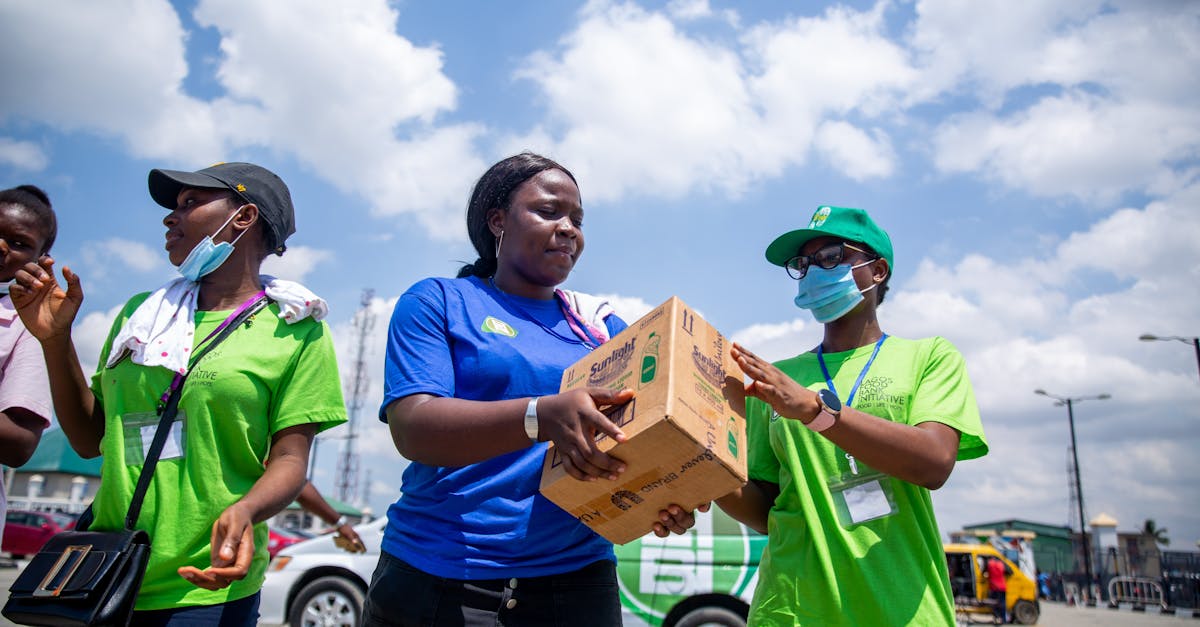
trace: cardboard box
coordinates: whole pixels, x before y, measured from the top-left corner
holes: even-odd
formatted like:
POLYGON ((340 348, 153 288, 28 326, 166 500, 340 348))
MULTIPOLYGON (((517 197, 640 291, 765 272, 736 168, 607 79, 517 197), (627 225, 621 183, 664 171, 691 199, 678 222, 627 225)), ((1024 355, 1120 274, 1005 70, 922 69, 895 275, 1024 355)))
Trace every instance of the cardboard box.
POLYGON ((729 353, 730 342, 674 296, 565 371, 560 391, 586 387, 629 388, 635 390, 635 400, 605 412, 623 429, 628 441, 618 444, 604 434, 596 439, 601 449, 625 462, 626 470, 617 481, 582 482, 567 474, 553 443, 546 456, 540 490, 548 498, 609 540, 620 545, 650 533, 660 511, 672 503, 690 509, 733 491, 747 481, 743 374, 729 353))

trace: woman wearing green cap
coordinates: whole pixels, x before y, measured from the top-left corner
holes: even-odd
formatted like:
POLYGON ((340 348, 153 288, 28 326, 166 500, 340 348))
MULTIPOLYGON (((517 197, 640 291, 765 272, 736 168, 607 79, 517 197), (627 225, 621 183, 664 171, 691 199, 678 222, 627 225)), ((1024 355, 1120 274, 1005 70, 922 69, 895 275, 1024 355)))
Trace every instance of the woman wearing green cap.
POLYGON ((116 316, 92 378, 83 374, 70 333, 84 296, 79 277, 64 266, 65 290, 53 276, 54 260, 47 256, 18 270, 11 295, 28 330, 42 345, 57 417, 73 448, 84 458, 103 456, 102 479, 92 507, 91 531, 120 530, 158 430, 165 401, 178 389, 178 408, 133 527, 149 534, 152 548, 131 621, 137 625, 256 625, 260 590, 268 561, 266 520, 291 503, 305 486, 309 452, 314 434, 347 421, 331 336, 325 322, 326 303, 298 284, 259 274, 263 260, 271 253, 281 254, 294 228, 294 212, 287 186, 274 173, 251 163, 222 163, 194 172, 151 170, 148 181, 151 197, 168 210, 163 220, 166 254, 181 276, 150 292, 134 295, 116 316))
POLYGON ((909 340, 884 334, 876 314, 894 265, 891 240, 862 209, 820 206, 807 227, 779 236, 766 250, 767 259, 799 282, 795 305, 810 312, 824 327, 823 340, 810 351, 772 365, 735 343, 731 351, 751 381, 747 386, 750 483, 717 502, 725 511, 768 536, 749 620, 751 625, 953 625, 955 617, 947 567, 929 492, 945 484, 957 460, 982 457, 988 449, 962 355, 943 337, 909 340))

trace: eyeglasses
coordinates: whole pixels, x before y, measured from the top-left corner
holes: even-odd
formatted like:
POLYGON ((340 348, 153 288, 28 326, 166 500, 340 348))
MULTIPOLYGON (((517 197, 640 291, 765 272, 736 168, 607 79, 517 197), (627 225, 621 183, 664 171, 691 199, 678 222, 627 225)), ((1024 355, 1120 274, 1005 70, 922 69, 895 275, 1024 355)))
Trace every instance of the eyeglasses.
MULTIPOLYGON (((847 243, 842 242, 835 244, 830 244, 819 249, 811 255, 797 255, 787 261, 785 268, 789 276, 796 280, 802 279, 807 273, 809 266, 814 264, 823 269, 832 269, 841 264, 846 255, 845 248, 868 255, 872 255, 872 253, 847 243)), ((879 255, 873 255, 871 259, 878 259, 879 255)))

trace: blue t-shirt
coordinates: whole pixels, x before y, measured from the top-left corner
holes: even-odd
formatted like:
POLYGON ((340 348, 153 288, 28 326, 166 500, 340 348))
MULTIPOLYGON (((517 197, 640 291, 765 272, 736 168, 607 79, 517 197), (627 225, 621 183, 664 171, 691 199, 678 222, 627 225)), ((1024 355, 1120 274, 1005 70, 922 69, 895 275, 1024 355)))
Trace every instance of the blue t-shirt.
MULTIPOLYGON (((382 549, 432 575, 460 579, 543 576, 569 572, 601 559, 614 560, 613 545, 538 493, 547 442, 464 467, 441 467, 412 462, 403 474, 402 497, 389 508, 382 549)), ((379 418, 386 422, 386 407, 396 400, 415 393, 487 401, 557 394, 563 371, 592 350, 571 329, 556 298, 545 302, 501 293, 485 280, 470 277, 462 279, 424 279, 399 298, 389 326, 385 368, 385 390, 379 418)), ((614 314, 605 319, 611 337, 627 326, 614 314)))

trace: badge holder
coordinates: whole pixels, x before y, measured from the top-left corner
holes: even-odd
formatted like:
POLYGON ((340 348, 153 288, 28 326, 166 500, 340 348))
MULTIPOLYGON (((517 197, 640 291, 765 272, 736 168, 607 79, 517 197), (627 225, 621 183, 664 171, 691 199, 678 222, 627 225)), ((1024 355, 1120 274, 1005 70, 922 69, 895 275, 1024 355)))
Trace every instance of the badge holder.
MULTIPOLYGON (((122 422, 125 444, 125 461, 127 465, 136 466, 144 465, 150 446, 156 434, 160 418, 158 412, 136 412, 122 415, 122 422)), ((159 457, 160 461, 183 457, 186 449, 186 415, 183 410, 179 410, 168 428, 169 433, 159 457)))
POLYGON ((845 454, 850 463, 850 472, 829 481, 828 486, 839 523, 845 528, 850 529, 866 522, 886 517, 899 512, 893 492, 891 477, 868 468, 865 472, 859 472, 858 464, 851 455, 845 454))

